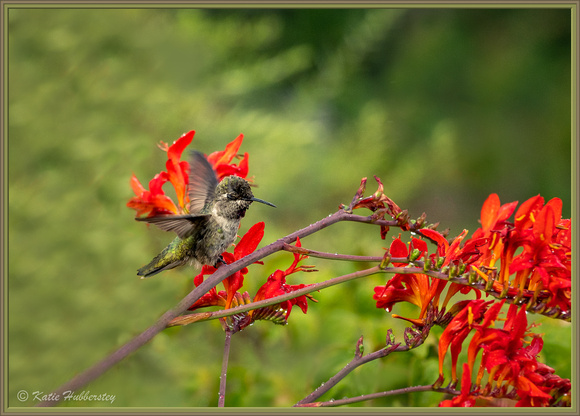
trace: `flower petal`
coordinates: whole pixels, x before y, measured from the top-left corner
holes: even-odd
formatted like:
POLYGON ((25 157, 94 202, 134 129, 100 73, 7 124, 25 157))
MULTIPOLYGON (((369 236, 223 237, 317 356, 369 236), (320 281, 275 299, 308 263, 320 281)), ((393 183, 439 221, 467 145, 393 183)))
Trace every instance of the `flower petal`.
POLYGON ((261 241, 264 234, 265 222, 258 222, 251 227, 245 234, 240 241, 236 246, 234 250, 234 255, 237 260, 242 258, 255 251, 258 245, 261 241))

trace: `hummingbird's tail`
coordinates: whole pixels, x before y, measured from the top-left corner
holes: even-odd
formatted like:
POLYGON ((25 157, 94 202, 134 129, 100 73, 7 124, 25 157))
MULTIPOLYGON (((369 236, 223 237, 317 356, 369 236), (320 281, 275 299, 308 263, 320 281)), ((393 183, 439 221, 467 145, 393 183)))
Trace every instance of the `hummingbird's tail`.
POLYGON ((179 266, 185 263, 184 259, 177 259, 171 255, 170 245, 167 247, 150 262, 146 265, 138 269, 137 275, 142 277, 142 279, 150 277, 162 271, 171 269, 179 266))
POLYGON ((142 267, 143 268, 138 269, 137 275, 142 278, 147 278, 155 275, 162 271, 174 268, 180 265, 182 262, 177 262, 169 264, 165 266, 156 266, 154 261, 153 261, 147 265, 142 267))

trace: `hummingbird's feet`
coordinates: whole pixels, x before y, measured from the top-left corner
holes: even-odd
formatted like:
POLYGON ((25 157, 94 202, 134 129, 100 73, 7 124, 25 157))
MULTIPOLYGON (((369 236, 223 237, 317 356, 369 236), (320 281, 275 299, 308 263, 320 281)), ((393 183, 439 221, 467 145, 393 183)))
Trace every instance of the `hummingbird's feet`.
POLYGON ((227 263, 224 259, 222 255, 220 255, 214 266, 217 269, 221 263, 225 265, 227 265, 227 263))

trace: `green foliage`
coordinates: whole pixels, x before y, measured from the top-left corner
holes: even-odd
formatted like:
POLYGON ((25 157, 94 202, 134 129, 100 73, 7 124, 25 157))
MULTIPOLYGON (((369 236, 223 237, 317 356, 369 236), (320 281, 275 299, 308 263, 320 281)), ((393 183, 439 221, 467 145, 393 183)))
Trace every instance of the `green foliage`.
MULTIPOLYGON (((253 206, 242 225, 241 233, 260 220, 267 222, 264 244, 312 223, 350 201, 363 176, 381 176, 386 194, 416 217, 426 211, 428 219, 457 234, 464 228, 475 231, 481 205, 490 192, 498 192, 502 201, 524 200, 536 194, 562 198, 567 219, 571 213, 570 90, 570 11, 565 9, 349 9, 331 10, 245 9, 10 9, 8 13, 9 127, 8 318, 9 406, 33 405, 15 399, 18 390, 48 392, 96 362, 148 326, 190 290, 195 272, 191 267, 165 273, 149 280, 139 280, 134 273, 174 237, 133 222, 134 213, 124 206, 132 194, 128 181, 132 172, 144 183, 163 167, 164 154, 154 146, 160 140, 170 143, 186 131, 197 130, 193 146, 207 153, 221 149, 241 132, 246 135, 242 150, 250 153, 250 171, 259 186, 254 194, 279 206, 276 210, 253 206)), ((364 334, 366 353, 382 347, 389 327, 401 338, 404 325, 373 305, 372 287, 386 283, 385 276, 375 276, 318 293, 306 316, 295 309, 286 328, 261 322, 233 337, 226 406, 289 406, 302 398, 351 360, 358 337, 364 334)), ((224 335, 217 321, 166 331, 85 389, 117 395, 113 406, 216 406, 224 335)), ((417 352, 397 354, 359 369, 328 394, 340 398, 435 381, 437 370, 416 361, 417 352)), ((380 240, 376 228, 358 224, 339 224, 304 240, 304 246, 319 250, 380 256, 388 243, 380 240)), ((570 376, 570 326, 543 320, 541 330, 551 334, 545 345, 545 359, 562 377, 570 376)), ((321 272, 292 275, 290 283, 313 282, 353 271, 359 266, 309 259, 321 272)), ((251 269, 245 284, 252 295, 276 267, 287 268, 292 256, 280 254, 251 269)), ((357 406, 434 406, 441 396, 415 394, 363 403, 357 406)), ((109 406, 99 402, 68 402, 66 406, 109 406)))

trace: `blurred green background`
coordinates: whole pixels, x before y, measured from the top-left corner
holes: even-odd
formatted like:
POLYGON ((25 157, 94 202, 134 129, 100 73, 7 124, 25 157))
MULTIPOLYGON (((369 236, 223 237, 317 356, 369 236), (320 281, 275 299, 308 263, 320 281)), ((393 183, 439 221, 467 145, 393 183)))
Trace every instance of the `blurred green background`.
MULTIPOLYGON (((242 224, 240 234, 260 219, 267 223, 262 246, 318 220, 350 201, 362 177, 369 177, 368 195, 376 189, 373 174, 383 179, 385 193, 415 218, 423 213, 453 235, 478 228, 481 203, 494 191, 504 203, 537 195, 562 198, 565 219, 571 214, 571 12, 565 9, 120 9, 82 9, 12 8, 8 10, 9 139, 8 322, 9 406, 34 405, 16 400, 18 390, 49 392, 144 330, 191 289, 195 269, 183 267, 143 281, 135 273, 174 237, 134 221, 134 212, 124 205, 133 194, 128 181, 133 172, 144 184, 164 167, 165 153, 155 147, 160 140, 170 143, 186 131, 197 130, 192 146, 206 153, 221 150, 240 133, 246 135, 241 151, 250 153, 250 175, 255 175, 255 195, 278 205, 277 209, 254 204, 242 224)), ((285 328, 261 321, 233 337, 226 402, 227 406, 289 406, 300 400, 351 360, 357 339, 364 334, 367 353, 382 347, 389 327, 400 337, 405 324, 373 306, 373 287, 385 284, 386 276, 374 276, 317 293, 306 315, 296 308, 285 328)), ((164 332, 84 389, 117 396, 112 406, 216 406, 224 334, 217 321, 164 332)), ((339 398, 434 382, 437 377, 437 347, 432 339, 413 353, 394 355, 359 368, 322 399, 339 398)), ((303 240, 303 245, 316 250, 381 256, 391 237, 380 241, 378 229, 364 224, 340 224, 303 240)), ((571 377, 570 324, 530 316, 546 334, 542 359, 563 377, 571 377)), ((321 272, 289 277, 290 284, 320 281, 368 266, 309 259, 321 272)), ((251 268, 244 287, 253 295, 269 274, 292 263, 290 254, 280 253, 251 268)), ((356 406, 433 406, 443 399, 439 394, 417 394, 374 400, 356 406)), ((418 310, 398 304, 393 312, 415 318, 418 310)), ((64 405, 112 407, 109 403, 75 402, 64 405)))

